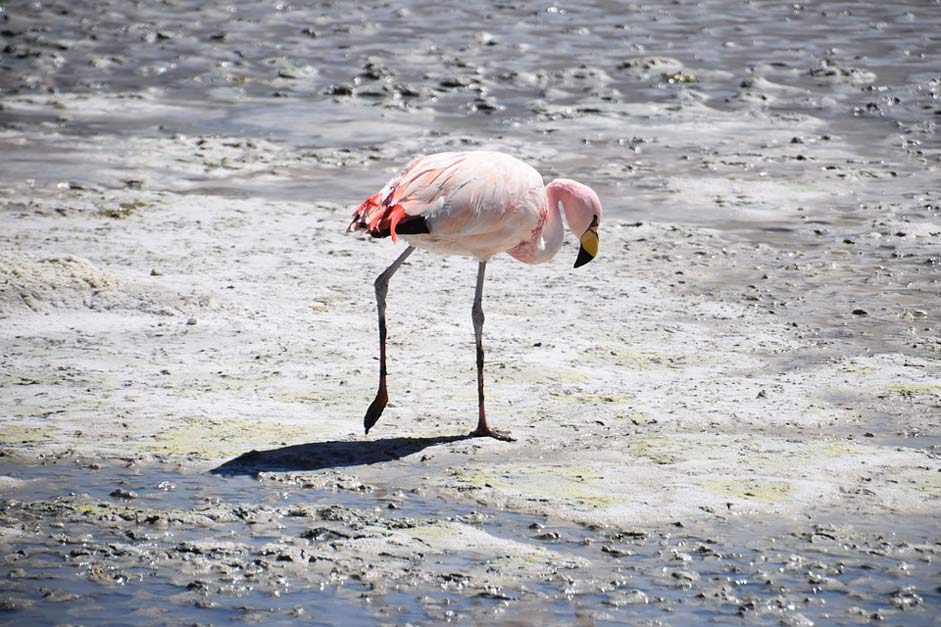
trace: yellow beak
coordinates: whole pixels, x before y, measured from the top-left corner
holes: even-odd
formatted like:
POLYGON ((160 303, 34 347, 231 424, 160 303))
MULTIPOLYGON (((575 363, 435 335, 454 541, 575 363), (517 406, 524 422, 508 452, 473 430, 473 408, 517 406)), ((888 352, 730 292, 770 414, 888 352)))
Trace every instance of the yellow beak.
POLYGON ((599 235, 597 226, 590 226, 580 238, 580 249, 574 267, 577 268, 586 264, 597 256, 599 248, 599 235))

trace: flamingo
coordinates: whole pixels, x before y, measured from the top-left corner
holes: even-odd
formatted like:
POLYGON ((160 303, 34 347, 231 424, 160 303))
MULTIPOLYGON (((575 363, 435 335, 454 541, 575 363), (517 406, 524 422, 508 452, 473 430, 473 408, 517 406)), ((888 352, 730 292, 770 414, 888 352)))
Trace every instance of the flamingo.
POLYGON ((389 280, 417 247, 439 254, 469 256, 478 260, 476 288, 472 311, 476 348, 478 403, 478 424, 469 436, 514 441, 509 433, 492 429, 486 417, 484 397, 484 355, 482 337, 484 318, 482 299, 486 265, 493 256, 505 252, 523 263, 534 264, 549 261, 560 249, 564 235, 560 211, 564 213, 569 229, 579 238, 580 247, 574 267, 578 268, 592 260, 598 253, 602 207, 599 197, 590 187, 570 179, 557 179, 544 186, 542 176, 532 167, 512 156, 498 152, 477 151, 473 152, 445 152, 415 158, 377 193, 365 200, 354 212, 348 231, 361 230, 376 238, 390 237, 395 244, 400 236, 409 243, 402 254, 375 279, 375 288, 379 323, 380 365, 378 390, 364 417, 364 427, 367 434, 379 419, 388 402, 386 358, 386 302, 389 280))

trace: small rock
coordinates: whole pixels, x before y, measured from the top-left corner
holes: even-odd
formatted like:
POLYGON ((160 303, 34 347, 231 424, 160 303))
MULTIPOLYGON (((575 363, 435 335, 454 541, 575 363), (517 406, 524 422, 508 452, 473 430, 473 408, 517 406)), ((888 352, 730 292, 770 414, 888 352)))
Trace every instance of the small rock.
POLYGON ((138 496, 136 492, 119 488, 111 492, 109 495, 114 498, 118 498, 127 500, 136 499, 138 496))
POLYGON ((385 66, 381 59, 373 57, 371 57, 364 66, 360 76, 370 80, 378 80, 384 77, 393 77, 395 73, 385 66))
POLYGON ((312 76, 316 73, 315 69, 309 65, 301 67, 290 65, 284 65, 279 69, 278 74, 279 77, 289 79, 295 79, 308 78, 312 76))
POLYGON ((74 601, 83 598, 79 595, 62 590, 49 590, 43 595, 43 599, 47 602, 54 603, 64 603, 74 601))
POLYGON ((626 604, 645 605, 649 603, 649 598, 647 594, 637 589, 626 591, 624 594, 619 600, 626 604))
POLYGON ((906 586, 906 587, 899 589, 892 593, 892 603, 898 607, 903 609, 923 604, 923 598, 917 594, 913 586, 906 586))
POLYGON ((352 96, 354 93, 353 85, 348 83, 338 83, 330 86, 326 91, 327 95, 340 96, 352 96))
POLYGON ((628 557, 633 555, 633 552, 629 550, 619 549, 613 547, 607 546, 602 546, 601 551, 610 555, 617 558, 624 557, 628 557))
POLYGON ((700 82, 699 78, 691 74, 684 72, 676 72, 672 73, 663 73, 662 78, 670 84, 675 84, 696 83, 700 82))
POLYGON ((471 81, 464 77, 460 76, 450 76, 439 81, 439 85, 444 88, 450 89, 466 87, 470 85, 471 81))
POLYGON ((341 539, 348 539, 349 536, 341 532, 323 527, 319 527, 306 530, 301 533, 301 538, 316 542, 331 541, 341 539))
POLYGON ((6 598, 2 598, 0 601, 0 611, 7 611, 12 612, 28 608, 34 604, 31 601, 25 600, 6 598))
POLYGON ((693 582, 699 580, 700 578, 699 574, 695 572, 686 570, 676 570, 671 572, 671 577, 678 580, 685 581, 693 582))

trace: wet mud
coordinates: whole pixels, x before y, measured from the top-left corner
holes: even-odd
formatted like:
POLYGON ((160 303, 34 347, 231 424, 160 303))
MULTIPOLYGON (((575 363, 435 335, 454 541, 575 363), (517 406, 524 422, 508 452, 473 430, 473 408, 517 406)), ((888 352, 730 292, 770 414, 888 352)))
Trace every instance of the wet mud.
POLYGON ((3 507, 6 577, 3 612, 30 624, 76 619, 109 624, 118 612, 122 623, 163 624, 193 620, 223 622, 384 624, 493 621, 500 624, 565 623, 586 621, 591 624, 731 622, 764 625, 825 623, 930 625, 939 596, 934 563, 941 548, 927 518, 910 518, 910 527, 887 530, 863 517, 828 511, 789 521, 755 521, 745 517, 718 524, 687 526, 678 521, 659 527, 576 526, 555 517, 534 516, 432 496, 422 491, 361 484, 352 474, 332 472, 328 476, 292 471, 239 474, 231 463, 207 475, 188 475, 132 464, 104 467, 71 463, 44 465, 34 470, 34 478, 5 491, 3 507))
POLYGON ((516 2, 458 6, 423 3, 181 3, 56 2, 0 5, 0 622, 11 624, 405 624, 855 624, 932 625, 938 613, 941 494, 941 140, 940 10, 934 3, 584 3, 570 6, 516 2), (543 267, 494 258, 485 291, 488 407, 494 427, 514 432, 515 444, 466 438, 477 417, 471 307, 475 266, 471 260, 414 254, 393 280, 389 296, 390 406, 367 437, 361 426, 378 374, 372 279, 400 253, 392 244, 344 234, 350 211, 413 155, 449 149, 496 149, 519 155, 547 177, 574 177, 597 188, 606 208, 600 256, 576 272, 574 240, 543 267))

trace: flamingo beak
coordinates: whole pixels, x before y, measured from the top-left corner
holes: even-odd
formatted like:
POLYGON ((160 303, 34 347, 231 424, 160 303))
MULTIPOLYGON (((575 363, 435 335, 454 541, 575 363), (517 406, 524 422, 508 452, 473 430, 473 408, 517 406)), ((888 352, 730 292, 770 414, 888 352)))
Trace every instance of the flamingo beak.
POLYGON ((574 267, 578 268, 590 262, 597 255, 599 247, 599 237, 597 225, 593 225, 587 229, 580 239, 580 249, 574 267))

